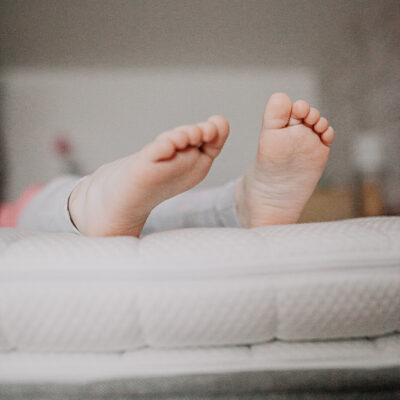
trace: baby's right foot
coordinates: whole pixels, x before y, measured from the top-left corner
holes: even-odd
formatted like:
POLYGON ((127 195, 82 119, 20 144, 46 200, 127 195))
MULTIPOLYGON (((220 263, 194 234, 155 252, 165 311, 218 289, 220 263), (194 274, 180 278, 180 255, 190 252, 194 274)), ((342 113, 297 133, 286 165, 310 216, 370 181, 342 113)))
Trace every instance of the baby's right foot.
POLYGON ((151 210, 161 202, 193 187, 205 178, 215 158, 220 152, 227 138, 229 131, 229 125, 225 118, 218 116, 212 116, 207 121, 199 124, 179 127, 163 133, 137 153, 127 157, 102 166, 79 183, 70 195, 69 208, 71 218, 79 231, 87 236, 109 236, 126 235, 138 237, 151 210))

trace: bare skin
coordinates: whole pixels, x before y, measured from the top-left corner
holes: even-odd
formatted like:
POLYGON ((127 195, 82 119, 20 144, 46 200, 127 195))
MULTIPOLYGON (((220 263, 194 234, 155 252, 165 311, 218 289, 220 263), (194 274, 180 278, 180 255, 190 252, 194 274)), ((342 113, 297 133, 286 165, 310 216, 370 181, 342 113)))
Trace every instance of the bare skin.
POLYGON ((311 108, 307 102, 300 100, 292 104, 291 99, 285 93, 275 93, 269 100, 265 109, 256 158, 238 184, 236 188, 235 199, 240 221, 243 226, 249 228, 267 225, 286 224, 296 223, 305 205, 315 188, 327 163, 329 155, 329 148, 334 138, 334 130, 315 108, 311 108))
MULTIPOLYGON (((215 158, 220 152, 229 134, 229 124, 223 116, 213 116, 203 123, 179 127, 163 133, 137 153, 104 165, 80 182, 71 193, 69 207, 71 218, 81 233, 88 236, 111 236, 122 235, 139 236, 152 209, 165 200, 192 188, 205 178, 215 158)), ((235 198, 239 219, 243 227, 249 228, 267 225, 296 223, 303 209, 319 180, 329 158, 329 148, 333 141, 334 131, 325 118, 321 118, 319 111, 302 100, 293 103, 285 93, 274 93, 266 105, 256 158, 236 187, 235 198)))
POLYGON ((115 236, 120 235, 139 236, 148 216, 153 208, 163 201, 192 188, 205 178, 214 160, 220 152, 229 134, 229 125, 226 119, 220 116, 212 116, 205 122, 198 124, 182 126, 163 133, 137 153, 104 165, 80 182, 72 192, 69 201, 69 209, 72 220, 81 233, 88 236, 115 236))

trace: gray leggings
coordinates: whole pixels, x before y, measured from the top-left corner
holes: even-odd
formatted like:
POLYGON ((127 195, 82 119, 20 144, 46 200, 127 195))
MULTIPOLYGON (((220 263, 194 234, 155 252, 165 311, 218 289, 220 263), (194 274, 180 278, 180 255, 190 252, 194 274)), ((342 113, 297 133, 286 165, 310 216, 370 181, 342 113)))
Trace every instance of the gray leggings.
MULTIPOLYGON (((234 199, 235 180, 223 186, 210 189, 189 191, 167 200, 155 208, 151 213, 144 227, 142 235, 162 231, 174 229, 196 227, 240 227, 234 199)), ((52 232, 79 233, 71 221, 67 206, 69 195, 81 178, 76 176, 67 175, 52 180, 37 194, 33 198, 19 218, 18 228, 30 230, 52 232)))

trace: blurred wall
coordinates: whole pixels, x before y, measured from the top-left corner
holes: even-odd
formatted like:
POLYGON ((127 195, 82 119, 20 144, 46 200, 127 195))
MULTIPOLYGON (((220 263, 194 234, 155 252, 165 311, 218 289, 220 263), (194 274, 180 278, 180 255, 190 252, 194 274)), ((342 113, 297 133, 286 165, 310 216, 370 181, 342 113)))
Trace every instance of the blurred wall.
POLYGON ((357 3, 363 5, 365 1, 352 1, 350 6, 343 0, 328 1, 266 0, 116 0, 109 1, 96 0, 1 0, 1 25, 5 36, 1 46, 1 62, 6 66, 60 67, 65 68, 73 66, 88 67, 175 66, 243 65, 280 66, 311 66, 324 58, 319 50, 329 47, 331 38, 336 36, 341 29, 337 19, 350 12, 358 13, 357 3))
POLYGON ((89 173, 102 164, 137 151, 164 130, 184 124, 205 120, 211 115, 218 113, 227 117, 231 126, 231 135, 222 154, 217 159, 204 185, 214 185, 221 184, 243 173, 254 157, 266 94, 279 90, 284 90, 294 97, 304 96, 314 103, 318 103, 318 92, 313 74, 304 70, 223 69, 215 67, 209 70, 178 69, 139 69, 99 71, 83 70, 55 71, 28 71, 16 70, 3 74, 3 87, 5 96, 3 125, 6 133, 9 166, 7 194, 14 198, 23 187, 36 180, 45 181, 60 173, 61 166, 52 150, 52 143, 55 137, 61 134, 69 139, 74 145, 74 152, 83 173, 89 173))
POLYGON ((335 157, 330 160, 329 171, 344 180, 351 181, 354 155, 358 144, 364 135, 374 135, 382 140, 383 146, 381 183, 388 208, 400 214, 400 2, 384 0, 362 3, 357 12, 344 15, 341 23, 342 29, 326 51, 323 66, 320 70, 320 90, 323 109, 329 110, 330 120, 337 132, 340 143, 340 152, 334 153, 335 157))
MULTIPOLYGON (((224 112, 232 119, 232 136, 223 157, 206 184, 218 183, 238 173, 254 150, 262 108, 271 92, 278 89, 287 91, 295 98, 302 97, 323 108, 321 112, 332 121, 338 133, 326 175, 332 182, 349 183, 352 176, 351 143, 355 135, 372 126, 372 118, 365 122, 359 111, 367 108, 359 100, 361 94, 365 97, 372 96, 372 88, 364 83, 370 80, 370 71, 364 67, 371 61, 364 48, 376 39, 375 33, 379 30, 377 48, 386 42, 388 36, 397 35, 398 1, 344 0, 267 0, 263 1, 207 0, 80 1, 4 0, 0 3, 2 34, 0 53, 3 70, 1 80, 3 100, 1 105, 7 126, 3 128, 10 162, 7 196, 12 197, 27 181, 46 179, 57 170, 53 160, 45 161, 52 135, 61 130, 67 130, 76 143, 79 161, 87 170, 130 149, 137 149, 157 132, 175 124, 204 118, 208 112, 224 112), (135 91, 136 79, 143 79, 141 90, 135 91), (124 85, 123 96, 118 100, 116 89, 124 85), (382 16, 371 27, 368 22, 378 14, 382 16), (95 151, 88 152, 88 142, 97 144, 95 151), (390 14, 392 23, 385 24, 386 14, 390 14), (204 87, 209 88, 209 103, 204 87), (79 103, 81 112, 73 111, 79 103), (162 85, 158 94, 157 85, 162 85)), ((388 48, 379 55, 391 63, 398 59, 398 51, 388 48)), ((398 74, 392 66, 392 76, 398 74)))

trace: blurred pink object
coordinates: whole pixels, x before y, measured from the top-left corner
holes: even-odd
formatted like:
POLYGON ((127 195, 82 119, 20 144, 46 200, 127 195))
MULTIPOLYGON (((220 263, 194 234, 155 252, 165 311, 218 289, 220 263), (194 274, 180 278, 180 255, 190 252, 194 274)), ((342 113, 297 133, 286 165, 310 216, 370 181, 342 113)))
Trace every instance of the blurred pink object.
POLYGON ((73 154, 71 141, 68 139, 68 135, 60 132, 58 137, 55 138, 53 144, 53 148, 56 154, 61 161, 60 168, 61 168, 60 173, 65 174, 73 174, 80 175, 80 170, 79 166, 74 158, 73 154))
POLYGON ((18 199, 13 203, 4 203, 0 204, 0 227, 16 227, 17 225, 19 216, 28 204, 32 198, 43 186, 43 184, 34 184, 25 189, 18 199))
POLYGON ((66 138, 61 136, 57 138, 56 138, 54 142, 54 149, 56 152, 58 154, 62 156, 68 156, 71 152, 71 146, 70 141, 66 138))

